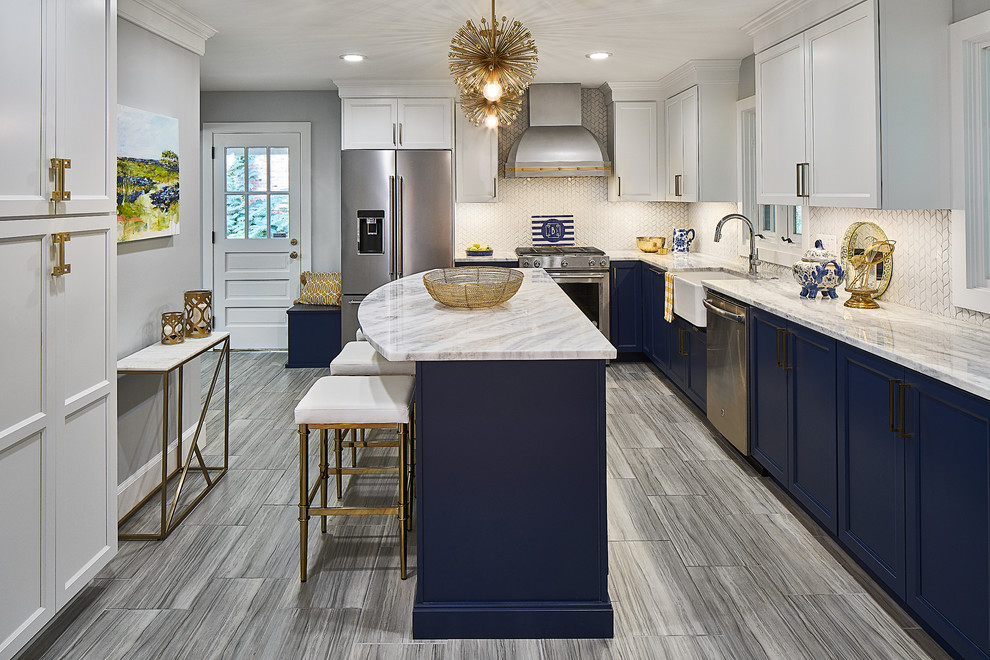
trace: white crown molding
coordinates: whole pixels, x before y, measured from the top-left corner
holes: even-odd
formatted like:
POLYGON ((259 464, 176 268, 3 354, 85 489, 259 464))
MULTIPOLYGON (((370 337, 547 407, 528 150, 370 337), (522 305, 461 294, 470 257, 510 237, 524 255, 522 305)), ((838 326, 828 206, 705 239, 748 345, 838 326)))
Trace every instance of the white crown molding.
POLYGON ((669 97, 697 84, 725 84, 738 85, 740 60, 690 60, 660 80, 659 85, 664 91, 665 97, 669 97))
POLYGON ((217 33, 217 30, 189 12, 168 0, 117 0, 117 16, 201 56, 205 54, 206 41, 217 33))
POLYGON ((790 37, 800 33, 837 14, 865 0, 786 0, 741 27, 740 30, 754 38, 754 52, 760 52, 790 37))
POLYGON ((606 82, 598 88, 604 95, 606 104, 614 102, 633 101, 645 101, 660 100, 662 88, 658 82, 606 82))
POLYGON ((385 97, 414 98, 418 97, 427 98, 455 98, 459 96, 457 89, 453 82, 444 80, 372 81, 367 81, 347 80, 349 81, 331 81, 336 86, 340 98, 362 98, 385 97))

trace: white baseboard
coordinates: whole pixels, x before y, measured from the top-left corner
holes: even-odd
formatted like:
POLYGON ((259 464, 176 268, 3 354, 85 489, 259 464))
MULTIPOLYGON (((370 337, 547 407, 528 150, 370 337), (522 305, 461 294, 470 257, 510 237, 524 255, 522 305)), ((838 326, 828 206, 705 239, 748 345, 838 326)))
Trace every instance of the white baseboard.
MULTIPOLYGON (((118 485, 118 504, 117 509, 119 519, 129 512, 161 483, 161 455, 159 451, 154 458, 137 470, 123 482, 118 485)), ((177 441, 173 441, 169 446, 167 457, 169 473, 176 467, 177 441)), ((187 449, 195 432, 196 425, 194 424, 183 433, 183 446, 187 449)))

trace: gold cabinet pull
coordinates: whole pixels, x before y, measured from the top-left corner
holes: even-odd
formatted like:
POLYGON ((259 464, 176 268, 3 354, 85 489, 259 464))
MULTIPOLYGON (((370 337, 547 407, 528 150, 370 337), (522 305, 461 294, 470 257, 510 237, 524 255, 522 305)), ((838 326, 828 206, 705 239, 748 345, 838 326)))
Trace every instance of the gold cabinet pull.
POLYGON ((802 186, 802 164, 797 162, 796 167, 796 197, 803 197, 802 186))
POLYGON ((58 263, 53 267, 52 276, 59 276, 67 274, 71 272, 71 265, 65 262, 65 243, 70 241, 70 235, 67 231, 63 233, 56 233, 52 234, 52 243, 57 246, 57 255, 58 263))
POLYGON ((675 189, 675 196, 682 196, 681 183, 682 175, 675 175, 674 179, 675 189))
POLYGON ((906 383, 902 383, 898 385, 899 392, 898 396, 899 400, 899 427, 898 434, 901 439, 909 439, 913 437, 912 434, 907 432, 906 425, 906 391, 912 386, 906 383))
POLYGON ((71 167, 71 159, 51 158, 51 169, 55 170, 55 189, 52 193, 51 200, 57 202, 71 200, 71 192, 65 189, 65 170, 71 167))
POLYGON ((621 176, 618 176, 617 179, 618 191, 617 196, 620 197, 622 196, 621 189, 621 176))
POLYGON ((789 358, 788 353, 788 338, 792 332, 783 329, 782 336, 782 369, 785 371, 791 370, 791 366, 789 366, 788 361, 789 358))
POLYGON ((889 389, 888 411, 889 431, 894 432, 899 432, 900 430, 895 422, 895 392, 902 381, 898 379, 889 379, 888 383, 889 389))
POLYGON ((398 143, 400 147, 402 144, 402 124, 401 121, 398 125, 398 143))
POLYGON ((394 122, 392 125, 392 134, 393 146, 397 146, 396 137, 396 125, 394 122))

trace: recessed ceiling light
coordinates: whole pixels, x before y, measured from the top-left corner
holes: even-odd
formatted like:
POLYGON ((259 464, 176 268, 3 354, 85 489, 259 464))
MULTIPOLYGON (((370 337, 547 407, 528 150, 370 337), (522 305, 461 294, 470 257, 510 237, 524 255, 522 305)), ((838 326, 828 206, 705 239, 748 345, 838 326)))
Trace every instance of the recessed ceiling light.
POLYGON ((338 57, 344 61, 353 63, 360 62, 366 59, 365 55, 357 54, 343 54, 338 57))
POLYGON ((603 60, 609 58, 612 54, 608 52, 592 52, 594 53, 587 54, 586 57, 593 60, 603 60))

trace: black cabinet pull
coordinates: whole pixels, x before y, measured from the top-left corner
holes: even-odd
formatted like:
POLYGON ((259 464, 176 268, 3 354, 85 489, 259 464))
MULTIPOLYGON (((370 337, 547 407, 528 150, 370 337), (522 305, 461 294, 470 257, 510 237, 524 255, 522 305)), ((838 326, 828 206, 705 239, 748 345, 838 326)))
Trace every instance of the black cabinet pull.
POLYGON ((898 390, 899 388, 899 429, 898 434, 901 439, 909 439, 913 437, 912 434, 906 431, 906 392, 911 386, 908 384, 904 383, 899 385, 898 390))
POLYGON ((901 383, 901 379, 889 379, 889 430, 892 432, 899 432, 899 429, 896 424, 895 419, 895 410, 896 406, 895 399, 895 393, 901 383))
POLYGON ((783 368, 781 360, 781 341, 782 329, 777 327, 776 332, 776 364, 779 368, 783 368))

